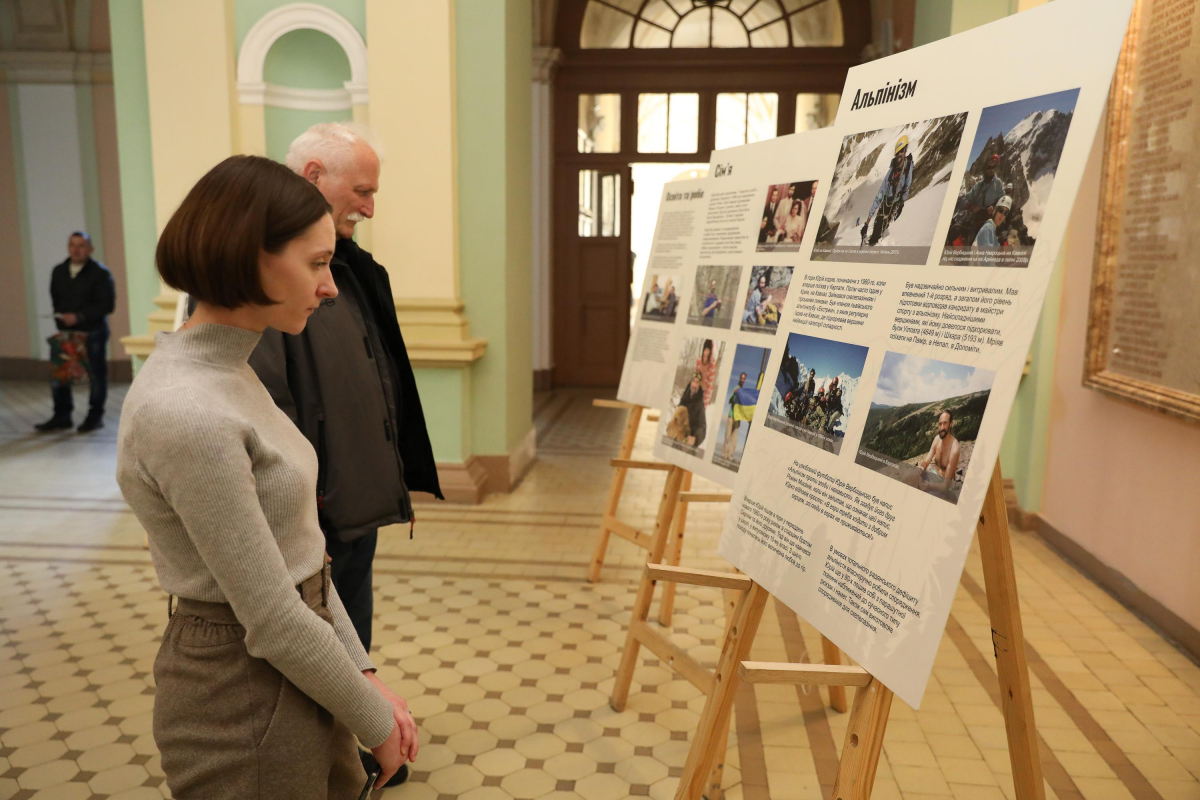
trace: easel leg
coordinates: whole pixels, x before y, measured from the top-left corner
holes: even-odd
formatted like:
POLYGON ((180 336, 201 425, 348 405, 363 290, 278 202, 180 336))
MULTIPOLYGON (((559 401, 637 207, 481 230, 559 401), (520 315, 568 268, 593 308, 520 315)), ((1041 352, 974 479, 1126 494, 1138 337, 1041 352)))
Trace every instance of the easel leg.
MULTIPOLYGON (((681 559, 684 533, 689 503, 677 504, 672 525, 669 544, 666 555, 667 563, 673 566, 678 566, 681 559)), ((659 607, 659 623, 665 627, 670 626, 672 620, 676 589, 676 584, 668 582, 664 585, 659 607)), ((689 470, 684 476, 680 490, 686 492, 691 490, 693 475, 689 470)))
POLYGON ((832 800, 870 800, 893 695, 882 683, 873 678, 867 685, 857 690, 843 748, 837 777, 834 784, 832 800))
POLYGON ((768 593, 755 582, 749 590, 742 595, 715 671, 713 691, 708 698, 692 743, 676 795, 676 800, 697 800, 701 797, 718 756, 726 747, 732 709, 739 682, 737 675, 738 664, 747 657, 763 613, 768 593))
MULTIPOLYGON (((831 708, 843 714, 848 710, 846 687, 839 685, 830 685, 828 688, 831 708)), ((827 665, 842 665, 841 653, 840 649, 822 634, 823 661, 827 665)))
MULTIPOLYGON (((606 519, 616 516, 628 468, 618 466, 614 471, 599 530, 593 558, 589 567, 588 580, 593 583, 598 582, 610 536, 610 532, 606 524, 606 519)), ((628 459, 631 455, 644 408, 639 407, 630 408, 619 452, 619 458, 628 459)))
POLYGON ((1026 658, 1024 634, 1019 609, 1011 544, 999 462, 997 462, 984 503, 977 531, 979 541, 996 659, 1016 797, 1020 800, 1043 800, 1045 796, 1026 658))
MULTIPOLYGON (((622 711, 627 700, 640 647, 640 643, 635 636, 636 622, 647 620, 653 595, 655 583, 644 571, 632 611, 629 630, 622 659, 616 673, 611 703, 615 710, 622 711)), ((677 467, 672 467, 666 479, 654 527, 652 550, 647 560, 649 564, 660 564, 665 549, 667 536, 678 500, 679 490, 686 471, 677 467)))
POLYGON ((708 779, 702 795, 705 800, 723 800, 724 795, 722 786, 724 769, 728 747, 728 735, 731 722, 727 720, 724 737, 718 737, 713 758, 713 766, 709 773, 708 779))

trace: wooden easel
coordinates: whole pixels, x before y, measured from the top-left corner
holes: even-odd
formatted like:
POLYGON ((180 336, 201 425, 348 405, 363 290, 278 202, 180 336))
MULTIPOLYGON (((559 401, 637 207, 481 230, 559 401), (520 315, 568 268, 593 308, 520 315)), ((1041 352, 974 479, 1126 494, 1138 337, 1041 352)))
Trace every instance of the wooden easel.
MULTIPOLYGON (((649 623, 649 613, 657 580, 664 583, 658 621, 664 627, 670 626, 677 583, 712 586, 726 590, 727 617, 725 635, 726 642, 741 629, 735 622, 750 579, 744 575, 679 568, 687 507, 692 503, 730 502, 730 492, 705 493, 689 491, 692 473, 680 467, 660 464, 668 472, 655 521, 654 533, 648 537, 649 552, 633 608, 622 659, 616 673, 610 704, 617 711, 623 710, 627 702, 640 649, 643 645, 659 658, 665 667, 678 673, 707 695, 710 704, 719 685, 720 670, 710 671, 689 654, 670 641, 664 632, 649 623), (669 556, 669 563, 662 563, 665 555, 669 556), (672 552, 664 554, 669 543, 672 552)), ((707 763, 706 796, 711 800, 722 798, 721 785, 729 721, 727 713, 722 723, 724 734, 715 737, 711 757, 707 763)), ((844 685, 829 684, 830 706, 844 713, 848 708, 844 685)), ((834 644, 822 636, 825 664, 840 668, 841 652, 834 644)))
MULTIPOLYGON (((670 471, 672 465, 654 461, 639 461, 630 457, 634 451, 634 442, 637 438, 637 428, 641 426, 643 413, 648 409, 642 405, 597 398, 592 401, 593 407, 628 409, 629 414, 616 456, 609 462, 612 466, 612 481, 608 487, 608 498, 605 502, 604 516, 600 517, 600 529, 596 535, 596 545, 588 571, 588 581, 594 583, 600 581, 600 574, 608 548, 608 536, 615 534, 647 551, 653 551, 654 534, 648 534, 617 518, 617 508, 620 504, 620 495, 625 489, 625 477, 631 469, 670 471)), ((678 549, 683 546, 683 526, 687 516, 684 510, 681 517, 673 522, 673 535, 679 538, 679 546, 671 549, 675 564, 679 563, 678 549)), ((670 622, 674 601, 673 590, 668 600, 666 595, 661 607, 664 611, 666 620, 670 622)), ((691 487, 691 473, 686 473, 678 491, 688 492, 691 487)), ((645 418, 651 422, 659 422, 659 411, 650 411, 645 418)))
MULTIPOLYGON (((634 460, 630 458, 643 415, 647 407, 616 400, 593 399, 593 407, 627 409, 628 415, 618 455, 609 462, 614 470, 598 533, 593 559, 589 567, 588 580, 593 583, 598 582, 608 546, 610 534, 615 534, 645 549, 650 549, 651 536, 639 531, 616 517, 627 473, 631 469, 656 470, 667 471, 671 466, 659 462, 634 460)), ((658 421, 657 412, 652 412, 646 417, 651 421, 658 421)))
MULTIPOLYGON (((768 591, 744 575, 683 568, 648 561, 639 591, 626 649, 614 685, 613 707, 623 707, 636 661, 637 643, 643 643, 700 688, 709 687, 708 696, 676 795, 676 800, 720 797, 721 770, 734 699, 740 683, 774 683, 857 687, 832 798, 836 800, 870 800, 893 694, 860 666, 746 662, 764 610, 768 591), (715 671, 710 673, 693 658, 652 630, 662 642, 641 641, 647 630, 645 616, 656 582, 718 587, 737 594, 715 671)), ((1016 797, 1020 800, 1045 800, 1007 518, 1000 469, 997 462, 977 527, 1016 797)))

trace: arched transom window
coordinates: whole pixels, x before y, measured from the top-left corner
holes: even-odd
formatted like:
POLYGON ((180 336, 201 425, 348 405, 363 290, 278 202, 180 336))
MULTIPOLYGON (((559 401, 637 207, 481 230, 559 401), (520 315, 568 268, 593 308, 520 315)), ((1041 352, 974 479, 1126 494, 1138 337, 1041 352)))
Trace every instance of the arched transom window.
POLYGON ((588 0, 580 35, 580 48, 585 49, 659 48, 742 48, 839 47, 844 44, 841 10, 837 0, 588 0))

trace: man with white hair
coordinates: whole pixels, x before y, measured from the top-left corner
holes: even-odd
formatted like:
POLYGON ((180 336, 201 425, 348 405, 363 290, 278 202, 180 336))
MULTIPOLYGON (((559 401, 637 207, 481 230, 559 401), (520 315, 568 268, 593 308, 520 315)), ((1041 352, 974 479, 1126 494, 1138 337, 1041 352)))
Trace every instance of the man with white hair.
MULTIPOLYGON (((276 402, 310 440, 318 454, 319 470, 316 501, 321 526, 326 535, 332 580, 365 649, 370 650, 373 609, 372 566, 379 527, 401 523, 415 524, 409 491, 424 491, 443 499, 415 380, 397 320, 388 273, 352 239, 356 223, 373 217, 380 170, 379 153, 366 130, 340 122, 315 125, 290 144, 286 165, 318 187, 330 205, 338 239, 331 267, 339 297, 325 300, 300 335, 287 335, 268 329, 249 361, 276 402)), ((403 767, 387 785, 402 783, 408 776, 403 767)))

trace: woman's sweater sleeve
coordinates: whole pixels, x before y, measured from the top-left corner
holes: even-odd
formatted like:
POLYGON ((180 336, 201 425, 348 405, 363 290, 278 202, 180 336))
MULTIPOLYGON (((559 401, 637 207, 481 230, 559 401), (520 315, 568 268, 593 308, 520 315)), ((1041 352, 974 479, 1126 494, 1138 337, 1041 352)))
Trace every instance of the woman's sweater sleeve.
POLYGON ((268 661, 303 692, 347 725, 366 747, 376 747, 390 735, 394 722, 391 705, 363 675, 333 628, 313 612, 300 597, 262 509, 248 449, 256 435, 246 423, 221 418, 184 393, 167 390, 139 410, 131 422, 134 447, 140 470, 177 514, 195 548, 246 631, 246 648, 251 655, 268 661))

